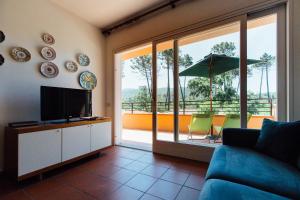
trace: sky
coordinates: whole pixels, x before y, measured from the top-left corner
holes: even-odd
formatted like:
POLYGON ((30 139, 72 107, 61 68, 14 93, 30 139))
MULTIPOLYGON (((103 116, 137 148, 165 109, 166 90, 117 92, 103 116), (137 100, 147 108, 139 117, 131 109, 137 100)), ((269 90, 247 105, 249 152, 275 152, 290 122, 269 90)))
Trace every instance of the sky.
MULTIPOLYGON (((272 56, 276 56, 276 23, 270 24, 251 29, 249 29, 247 33, 248 41, 247 43, 248 59, 259 59, 262 54, 266 52, 272 56)), ((236 56, 240 57, 239 56, 239 33, 233 33, 218 37, 182 46, 178 47, 182 55, 189 54, 193 59, 194 64, 205 56, 209 54, 213 46, 222 42, 234 42, 236 47, 236 56)), ((133 72, 130 66, 130 60, 128 60, 123 63, 124 70, 123 68, 124 77, 122 79, 122 89, 133 88, 138 88, 146 85, 146 81, 144 77, 137 73, 133 72)), ((260 84, 261 72, 257 70, 253 70, 252 76, 248 78, 248 91, 258 93, 260 84)), ((269 71, 269 86, 270 92, 276 92, 276 68, 275 61, 273 65, 269 71)), ((167 84, 167 75, 166 70, 161 70, 157 80, 158 88, 166 88, 167 84)), ((267 92, 266 81, 265 73, 264 75, 262 89, 263 93, 267 92)), ((238 80, 236 80, 232 83, 236 86, 238 85, 238 80)), ((172 86, 172 80, 171 83, 172 86)))

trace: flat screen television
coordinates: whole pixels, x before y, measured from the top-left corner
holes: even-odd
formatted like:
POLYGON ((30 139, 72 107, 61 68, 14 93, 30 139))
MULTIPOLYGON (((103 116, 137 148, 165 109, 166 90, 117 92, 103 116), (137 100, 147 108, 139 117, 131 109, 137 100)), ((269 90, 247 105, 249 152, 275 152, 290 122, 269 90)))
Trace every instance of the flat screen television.
POLYGON ((41 86, 41 120, 44 121, 57 120, 66 119, 68 120, 73 118, 88 117, 92 115, 92 92, 89 90, 73 89, 67 88, 51 87, 45 86, 41 86))

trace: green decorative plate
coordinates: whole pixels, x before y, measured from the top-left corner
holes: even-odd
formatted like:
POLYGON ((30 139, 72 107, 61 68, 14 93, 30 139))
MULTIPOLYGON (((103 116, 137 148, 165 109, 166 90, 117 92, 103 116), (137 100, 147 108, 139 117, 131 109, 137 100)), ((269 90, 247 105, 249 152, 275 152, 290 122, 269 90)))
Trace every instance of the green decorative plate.
POLYGON ((84 72, 82 72, 79 77, 79 81, 82 88, 89 90, 93 90, 95 88, 97 84, 97 80, 96 76, 92 72, 86 71, 84 72))

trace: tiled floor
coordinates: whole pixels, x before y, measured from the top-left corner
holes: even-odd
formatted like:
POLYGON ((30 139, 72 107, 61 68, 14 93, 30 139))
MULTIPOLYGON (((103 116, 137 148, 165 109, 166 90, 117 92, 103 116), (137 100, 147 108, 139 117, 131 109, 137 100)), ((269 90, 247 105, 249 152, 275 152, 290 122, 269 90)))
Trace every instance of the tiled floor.
POLYGON ((112 147, 105 150, 100 157, 92 157, 53 171, 46 174, 44 181, 38 181, 36 177, 18 184, 8 179, 2 177, 0 180, 0 199, 3 200, 93 200, 158 200, 165 199, 190 200, 197 199, 203 184, 205 175, 207 168, 207 164, 198 162, 160 155, 155 155, 150 152, 143 151, 121 147, 112 147))

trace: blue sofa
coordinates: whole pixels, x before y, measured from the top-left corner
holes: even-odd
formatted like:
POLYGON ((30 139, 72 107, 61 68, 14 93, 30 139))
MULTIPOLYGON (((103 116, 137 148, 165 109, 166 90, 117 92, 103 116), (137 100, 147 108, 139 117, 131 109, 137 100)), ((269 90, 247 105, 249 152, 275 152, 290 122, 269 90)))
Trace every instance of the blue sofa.
POLYGON ((199 197, 200 200, 216 200, 227 199, 234 200, 263 199, 273 200, 290 199, 300 199, 300 169, 287 163, 280 161, 254 150, 254 146, 255 146, 261 130, 245 129, 223 129, 223 145, 216 148, 210 163, 206 176, 206 181, 199 197))

